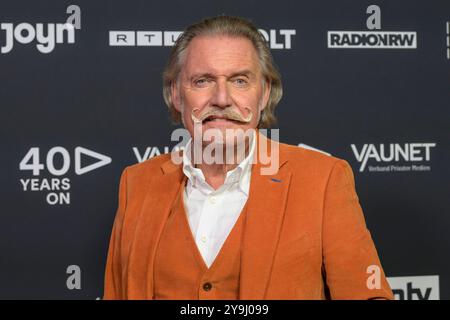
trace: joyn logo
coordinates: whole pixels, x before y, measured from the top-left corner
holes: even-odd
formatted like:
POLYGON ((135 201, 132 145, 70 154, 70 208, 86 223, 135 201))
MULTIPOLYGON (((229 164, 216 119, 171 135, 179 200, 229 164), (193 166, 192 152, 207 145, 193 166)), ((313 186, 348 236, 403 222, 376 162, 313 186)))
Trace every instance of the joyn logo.
MULTIPOLYGON (((109 46, 173 46, 178 37, 183 33, 180 31, 109 31, 109 46)), ((296 34, 296 30, 290 29, 281 29, 279 30, 271 29, 267 32, 267 30, 259 29, 260 32, 269 43, 271 49, 292 49, 292 37, 296 34)))
POLYGON ((5 31, 5 44, 1 48, 1 53, 4 54, 9 53, 13 48, 14 44, 14 40, 22 44, 28 44, 35 40, 37 41, 36 48, 42 53, 49 53, 53 51, 56 43, 60 44, 64 43, 64 32, 66 32, 67 38, 67 43, 71 44, 75 42, 75 29, 81 29, 81 10, 79 6, 75 5, 71 5, 66 8, 66 13, 70 14, 65 23, 48 23, 46 28, 43 23, 37 23, 35 27, 28 23, 19 23, 15 27, 13 23, 0 23, 0 29, 5 31))
POLYGON ((403 277, 388 277, 387 279, 392 290, 394 294, 396 300, 440 300, 439 283, 439 275, 433 276, 425 276, 403 277))
MULTIPOLYGON (((416 32, 410 31, 328 31, 327 36, 328 48, 342 48, 346 49, 350 48, 379 49, 417 49, 417 36, 416 32)), ((367 8, 366 13, 371 15, 367 18, 366 23, 367 29, 372 30, 381 30, 381 10, 379 6, 375 5, 371 5, 367 8)))
MULTIPOLYGON (((395 162, 429 162, 431 157, 431 148, 435 147, 437 143, 407 143, 403 144, 393 143, 388 144, 381 144, 377 145, 373 144, 364 144, 360 150, 355 144, 351 144, 351 148, 357 161, 361 163, 360 172, 364 171, 370 159, 380 162, 388 163, 395 162)), ((420 165, 413 164, 411 165, 397 165, 377 166, 369 165, 368 167, 370 172, 385 172, 398 171, 402 172, 407 171, 431 171, 431 167, 427 165, 420 165)))
MULTIPOLYGON (((45 165, 40 162, 40 148, 36 147, 31 147, 19 164, 20 171, 31 171, 33 176, 39 176, 42 170, 47 169, 48 173, 54 177, 49 179, 45 178, 33 178, 19 179, 24 192, 30 191, 37 192, 47 192, 46 199, 47 203, 51 205, 62 204, 70 204, 70 179, 67 177, 61 177, 67 174, 71 166, 71 158, 67 149, 60 146, 51 148, 47 153, 45 165)), ((74 151, 74 167, 76 175, 81 175, 99 168, 108 164, 112 161, 110 157, 82 147, 76 147, 74 151), (82 155, 98 160, 86 166, 82 166, 82 155)))

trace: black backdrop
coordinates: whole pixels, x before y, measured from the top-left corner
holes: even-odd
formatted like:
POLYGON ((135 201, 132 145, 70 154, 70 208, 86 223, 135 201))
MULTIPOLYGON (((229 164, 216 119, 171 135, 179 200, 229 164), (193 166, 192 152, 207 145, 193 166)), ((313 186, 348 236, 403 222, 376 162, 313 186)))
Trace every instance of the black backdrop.
POLYGON ((110 232, 117 204, 118 179, 123 168, 174 146, 169 137, 173 129, 161 94, 161 75, 171 44, 157 41, 174 39, 170 31, 182 31, 185 26, 203 17, 225 13, 249 18, 268 34, 274 57, 283 77, 284 96, 277 110, 281 142, 311 146, 347 160, 353 166, 359 198, 383 264, 397 298, 450 299, 449 135, 450 80, 450 0, 359 1, 339 0, 261 1, 23 1, 1 0, 0 5, 0 43, 2 50, 0 57, 0 202, 0 298, 57 299, 95 299, 103 294, 103 275, 110 232), (39 23, 45 32, 66 22, 70 16, 76 28, 64 32, 62 41, 46 54, 40 51, 39 23), (372 34, 366 47, 347 48, 357 38, 344 34, 349 31, 372 34), (390 48, 377 47, 376 38, 383 32, 392 32, 398 41, 391 39, 390 48), (16 31, 12 50, 7 47, 11 28, 16 31), (338 49, 328 42, 328 32, 337 37, 338 49), (152 37, 138 32, 153 31, 152 37), (152 38, 151 46, 144 40, 152 38), (75 37, 70 44, 70 32, 75 37))

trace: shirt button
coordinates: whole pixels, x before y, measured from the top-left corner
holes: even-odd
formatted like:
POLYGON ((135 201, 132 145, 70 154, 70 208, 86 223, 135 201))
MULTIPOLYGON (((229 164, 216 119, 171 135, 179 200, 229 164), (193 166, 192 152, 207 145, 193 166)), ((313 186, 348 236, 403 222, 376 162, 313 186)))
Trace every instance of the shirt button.
POLYGON ((212 284, 209 282, 207 282, 203 284, 203 290, 206 291, 210 291, 212 288, 212 284))
POLYGON ((207 241, 207 237, 205 236, 203 236, 199 239, 203 242, 206 242, 207 241))
POLYGON ((215 197, 211 197, 210 199, 210 203, 215 204, 216 202, 216 198, 215 197))

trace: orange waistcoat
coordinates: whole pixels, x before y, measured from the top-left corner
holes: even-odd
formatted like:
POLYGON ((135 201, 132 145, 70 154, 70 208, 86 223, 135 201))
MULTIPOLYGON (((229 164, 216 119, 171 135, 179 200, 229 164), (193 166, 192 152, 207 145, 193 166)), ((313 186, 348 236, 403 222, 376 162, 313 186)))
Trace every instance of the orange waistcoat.
POLYGON ((154 270, 154 299, 223 299, 230 300, 239 299, 240 250, 246 210, 245 206, 218 254, 209 269, 203 259, 198 249, 189 226, 183 201, 183 189, 179 193, 164 227, 156 252, 154 270))

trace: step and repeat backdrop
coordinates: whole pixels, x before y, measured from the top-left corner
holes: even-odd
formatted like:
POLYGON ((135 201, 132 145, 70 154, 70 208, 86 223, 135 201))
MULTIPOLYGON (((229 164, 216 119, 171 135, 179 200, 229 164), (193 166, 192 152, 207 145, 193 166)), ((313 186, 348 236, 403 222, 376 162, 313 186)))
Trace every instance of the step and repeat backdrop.
POLYGON ((449 190, 450 134, 450 0, 424 0, 381 1, 319 0, 291 1, 280 0, 221 1, 24 1, 2 0, 0 4, 0 206, 0 299, 97 299, 103 296, 103 277, 110 234, 116 208, 119 177, 125 167, 170 151, 179 142, 169 139, 173 129, 162 95, 162 71, 173 43, 186 26, 204 17, 222 14, 243 16, 254 21, 267 40, 283 78, 284 96, 277 110, 281 141, 301 147, 313 148, 348 161, 354 169, 357 192, 384 268, 397 299, 450 299, 450 194, 449 190))

